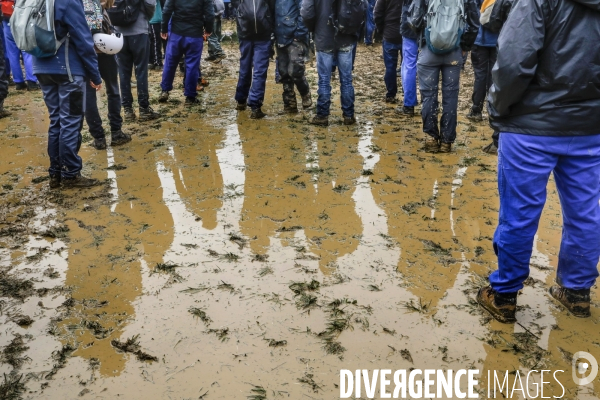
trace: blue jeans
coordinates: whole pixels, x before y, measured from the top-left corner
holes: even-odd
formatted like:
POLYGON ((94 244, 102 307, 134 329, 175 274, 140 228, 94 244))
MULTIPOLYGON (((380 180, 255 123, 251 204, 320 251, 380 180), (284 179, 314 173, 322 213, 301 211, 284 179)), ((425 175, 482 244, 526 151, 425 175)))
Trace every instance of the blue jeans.
POLYGON ((5 41, 5 54, 9 61, 14 82, 17 83, 22 83, 26 80, 30 81, 37 82, 37 79, 33 73, 32 56, 28 53, 19 50, 15 42, 10 28, 10 24, 6 21, 2 21, 5 41), (20 58, 22 54, 25 70, 25 77, 21 68, 20 58))
POLYGON ((82 160, 78 155, 81 144, 81 132, 85 109, 86 79, 82 76, 73 76, 73 82, 69 82, 68 75, 46 74, 38 74, 38 79, 43 93, 43 97, 49 113, 50 124, 48 132, 48 154, 50 158, 49 174, 53 176, 61 176, 65 178, 72 178, 77 176, 82 168, 82 160))
POLYGON ((332 68, 335 59, 339 72, 341 91, 341 105, 344 116, 350 117, 354 116, 354 103, 355 99, 354 88, 352 82, 352 46, 345 49, 330 53, 324 52, 317 52, 318 91, 317 106, 317 116, 329 116, 331 103, 331 78, 332 68))
POLYGON ((456 137, 458 98, 460 83, 460 74, 462 63, 462 56, 460 48, 448 54, 440 55, 434 54, 425 45, 418 56, 417 69, 423 105, 422 109, 423 131, 443 143, 453 143, 456 137), (440 73, 442 77, 442 114, 440 123, 441 131, 438 125, 438 115, 439 109, 438 92, 440 73))
POLYGON ((385 70, 384 80, 387 90, 386 97, 391 98, 395 98, 398 90, 396 70, 398 66, 398 58, 399 54, 402 50, 402 44, 395 44, 384 40, 382 47, 385 70))
POLYGON ((374 9, 376 0, 368 0, 366 16, 365 30, 365 34, 364 43, 367 44, 373 44, 373 35, 375 30, 374 13, 374 9))
POLYGON ((417 40, 403 37, 402 50, 402 64, 401 66, 402 70, 401 75, 404 94, 404 106, 413 107, 417 105, 417 92, 416 88, 417 66, 417 61, 419 50, 417 40))
POLYGON ((256 109, 262 106, 264 99, 266 87, 266 82, 269 64, 271 41, 262 41, 240 40, 240 51, 241 55, 240 62, 239 78, 236 90, 235 99, 238 103, 247 103, 251 109, 256 109))
POLYGON ((528 276, 534 238, 546 199, 546 191, 549 175, 553 172, 563 212, 563 227, 556 282, 564 287, 575 290, 588 289, 593 286, 598 275, 597 267, 600 255, 600 191, 598 185, 600 181, 600 135, 565 137, 547 137, 501 132, 498 153, 498 185, 500 200, 499 224, 494 235, 494 249, 498 257, 498 270, 490 275, 490 281, 493 288, 502 293, 515 292, 523 288, 523 282, 528 276))
POLYGON ((207 41, 208 46, 208 50, 209 56, 220 56, 224 54, 221 46, 221 42, 222 22, 221 17, 215 16, 213 27, 213 30, 207 41))
POLYGON ((197 86, 198 82, 200 61, 203 48, 203 37, 196 38, 181 36, 171 32, 168 38, 161 84, 161 90, 168 92, 172 90, 175 74, 181 58, 185 55, 185 67, 184 94, 186 97, 193 98, 197 97, 197 86))

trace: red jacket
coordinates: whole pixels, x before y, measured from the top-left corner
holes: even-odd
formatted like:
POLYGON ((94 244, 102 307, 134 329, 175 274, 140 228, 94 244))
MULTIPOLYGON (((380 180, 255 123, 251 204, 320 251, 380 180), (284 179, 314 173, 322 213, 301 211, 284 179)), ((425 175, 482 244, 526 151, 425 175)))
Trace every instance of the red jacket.
POLYGON ((12 15, 13 13, 14 5, 15 1, 13 0, 0 0, 0 4, 3 17, 8 20, 12 15))

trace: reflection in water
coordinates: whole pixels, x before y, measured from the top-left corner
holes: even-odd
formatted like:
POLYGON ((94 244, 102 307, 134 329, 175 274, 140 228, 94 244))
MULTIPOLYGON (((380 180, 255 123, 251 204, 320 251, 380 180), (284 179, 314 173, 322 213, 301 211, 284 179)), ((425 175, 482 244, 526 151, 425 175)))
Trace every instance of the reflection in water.
POLYGON ((118 198, 118 191, 117 178, 115 168, 113 149, 112 147, 107 147, 107 160, 108 166, 107 173, 111 188, 110 190, 112 197, 113 202, 109 211, 114 212, 116 209, 118 198))

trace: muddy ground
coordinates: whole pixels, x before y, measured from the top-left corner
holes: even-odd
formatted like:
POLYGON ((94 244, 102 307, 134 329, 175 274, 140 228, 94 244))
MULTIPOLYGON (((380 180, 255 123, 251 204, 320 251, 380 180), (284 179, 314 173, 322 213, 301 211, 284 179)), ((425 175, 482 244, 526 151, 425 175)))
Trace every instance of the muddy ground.
MULTIPOLYGON (((475 290, 496 266, 491 239, 497 222, 496 157, 480 152, 492 134, 486 123, 474 124, 466 120, 472 81, 470 65, 463 74, 458 135, 452 155, 422 153, 421 118, 398 118, 392 106, 384 104, 382 48, 359 46, 355 72, 357 126, 342 126, 338 83, 334 84, 331 127, 319 128, 306 124, 314 110, 290 116, 282 114, 281 86, 274 84, 274 63, 270 67, 264 111, 269 115, 262 121, 249 120, 249 112, 235 112, 234 90, 237 74, 237 46, 224 42, 228 58, 218 65, 202 64, 210 85, 201 96, 202 106, 185 109, 180 86, 166 105, 153 104, 164 116, 157 122, 124 126, 134 137, 132 144, 99 152, 91 147, 86 129, 81 153, 87 174, 106 182, 96 189, 51 191, 47 188, 46 111, 40 93, 12 93, 6 102, 14 114, 0 122, 0 297, 0 397, 10 399, 278 399, 339 399, 339 369, 479 368, 481 397, 486 398, 487 370, 561 369, 567 398, 597 398, 600 382, 579 388, 570 380, 572 354, 583 349, 600 359, 600 299, 594 287, 592 319, 576 319, 549 300, 545 292, 554 280, 561 233, 561 211, 553 182, 548 187, 548 201, 536 240, 530 277, 519 298, 518 325, 503 325, 491 320, 474 303, 475 290)), ((160 72, 151 70, 151 98, 158 98, 160 72)), ((316 99, 316 72, 312 64, 307 73, 316 99)), ((553 384, 543 395, 560 396, 562 389, 553 384)), ((105 114, 105 92, 99 97, 105 114)))

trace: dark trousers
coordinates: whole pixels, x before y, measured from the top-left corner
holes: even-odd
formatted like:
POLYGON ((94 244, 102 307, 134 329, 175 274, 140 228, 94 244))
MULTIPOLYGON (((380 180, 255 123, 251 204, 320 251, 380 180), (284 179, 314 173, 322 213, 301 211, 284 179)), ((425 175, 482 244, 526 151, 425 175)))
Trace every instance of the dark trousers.
POLYGON ((73 82, 70 82, 67 75, 49 74, 38 74, 37 76, 49 114, 50 124, 48 132, 48 154, 50 158, 49 174, 53 176, 61 176, 65 178, 71 178, 77 176, 82 168, 82 160, 78 154, 81 144, 81 132, 85 108, 85 94, 86 88, 84 76, 73 76, 73 82))
MULTIPOLYGON (((0 40, 0 108, 2 105, 2 103, 8 94, 8 83, 7 68, 5 56, 4 41, 3 36, 0 40)), ((2 34, 1 30, 0 34, 2 34)))
POLYGON ((149 59, 148 64, 163 67, 163 50, 166 44, 161 37, 161 23, 149 24, 149 34, 150 44, 149 59))
POLYGON ((383 44, 382 46, 385 69, 384 81, 387 89, 386 98, 395 98, 398 90, 397 78, 398 58, 402 51, 402 44, 396 44, 383 40, 383 44))
POLYGON ((491 72, 497 57, 497 47, 486 47, 474 45, 471 51, 471 57, 475 78, 472 99, 473 104, 472 111, 481 113, 484 107, 484 102, 487 96, 488 91, 492 83, 492 77, 491 72))
POLYGON ((308 45, 299 41, 294 41, 286 47, 277 47, 277 65, 281 81, 283 85, 283 99, 284 105, 296 106, 296 95, 294 89, 294 85, 302 97, 310 93, 310 89, 305 74, 305 61, 308 55, 308 45))
POLYGON ((185 68, 186 72, 184 82, 184 93, 186 97, 191 97, 195 98, 197 95, 197 87, 199 72, 200 61, 203 48, 203 37, 196 38, 181 36, 170 32, 168 40, 164 67, 162 76, 161 89, 168 92, 172 90, 174 77, 181 58, 185 55, 185 68))
POLYGON ((271 42, 270 40, 262 41, 240 40, 239 46, 241 55, 240 62, 239 78, 236 90, 235 99, 238 103, 246 103, 253 109, 260 108, 264 100, 269 61, 271 42))
POLYGON ((131 89, 131 79, 134 68, 137 85, 137 90, 138 104, 140 108, 145 108, 149 107, 148 81, 148 56, 150 44, 148 34, 141 34, 139 35, 125 36, 123 49, 118 53, 117 57, 119 65, 119 70, 120 86, 122 98, 121 102, 124 108, 131 108, 133 105, 133 97, 131 89))
POLYGON ((462 56, 460 48, 448 54, 442 55, 433 54, 425 45, 418 56, 417 68, 419 83, 423 105, 422 109, 423 131, 443 143, 453 143, 456 137, 458 98, 460 83, 460 73, 462 65, 462 56), (442 77, 442 114, 440 123, 441 129, 438 125, 438 114, 439 110, 438 93, 440 73, 442 77))
MULTIPOLYGON (((121 101, 118 77, 118 66, 115 55, 101 54, 98 54, 98 61, 99 71, 104 83, 106 89, 108 114, 111 132, 115 132, 120 131, 122 126, 121 107, 121 101)), ((91 87, 89 80, 86 80, 86 108, 85 117, 91 136, 97 139, 104 138, 104 131, 102 127, 102 123, 97 104, 97 95, 96 90, 91 87)))

